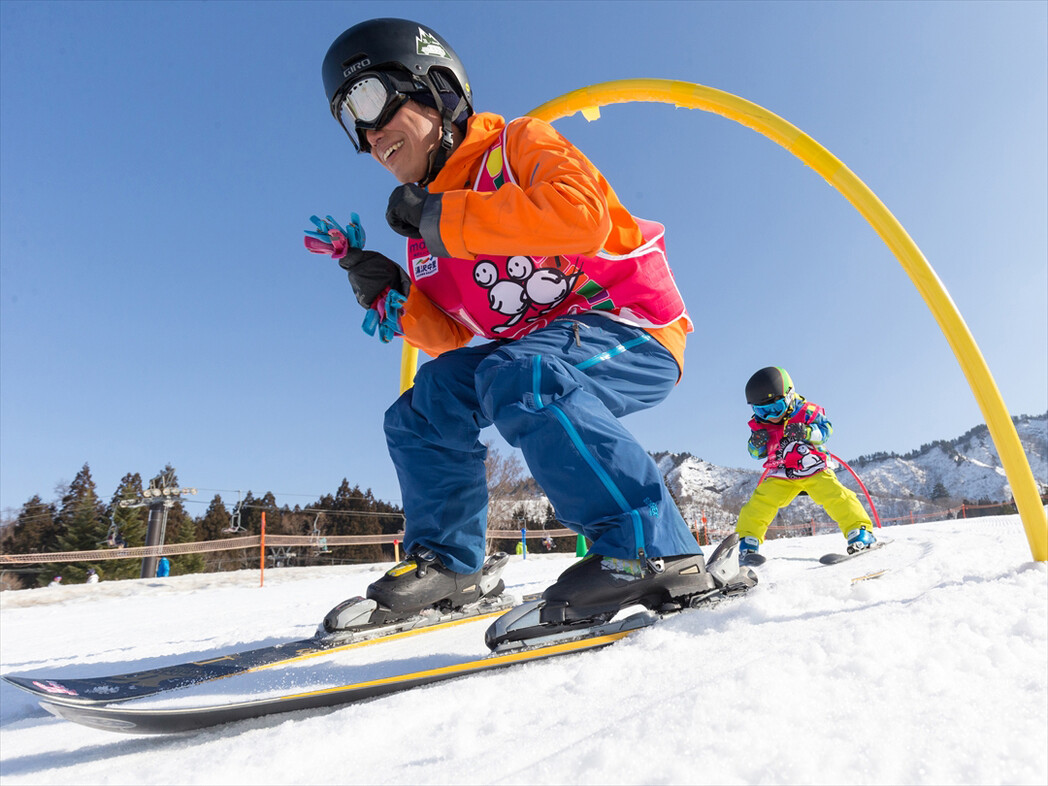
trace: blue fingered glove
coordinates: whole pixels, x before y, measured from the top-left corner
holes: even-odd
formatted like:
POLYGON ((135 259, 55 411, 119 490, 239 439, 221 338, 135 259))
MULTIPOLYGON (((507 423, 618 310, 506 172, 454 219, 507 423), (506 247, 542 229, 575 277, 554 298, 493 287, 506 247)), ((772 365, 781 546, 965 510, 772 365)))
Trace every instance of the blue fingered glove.
POLYGON ((329 254, 346 270, 358 302, 367 310, 362 326, 365 333, 378 336, 383 343, 388 343, 397 335, 402 335, 401 320, 407 291, 410 287, 410 278, 400 266, 378 252, 364 250, 365 234, 358 214, 351 213, 348 229, 343 227, 329 215, 322 219, 314 215, 309 218, 318 231, 305 230, 305 248, 314 253, 329 254))
POLYGON ((379 339, 384 343, 388 343, 397 335, 403 335, 401 324, 401 318, 406 297, 394 289, 389 289, 384 297, 380 297, 375 303, 375 307, 368 310, 361 328, 369 335, 375 335, 377 330, 379 339))
POLYGON ((365 242, 365 234, 358 214, 352 212, 348 229, 344 228, 329 215, 322 219, 314 215, 310 217, 310 221, 316 226, 317 231, 306 230, 304 241, 306 248, 313 253, 326 253, 336 260, 344 257, 350 248, 363 249, 365 242))

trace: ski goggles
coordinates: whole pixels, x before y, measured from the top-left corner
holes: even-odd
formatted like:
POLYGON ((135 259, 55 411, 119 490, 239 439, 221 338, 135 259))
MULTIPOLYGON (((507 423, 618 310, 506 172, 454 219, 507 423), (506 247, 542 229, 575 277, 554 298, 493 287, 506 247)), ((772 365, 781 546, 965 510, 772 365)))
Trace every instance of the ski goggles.
POLYGON ((387 124, 408 99, 409 95, 426 89, 412 80, 389 72, 377 71, 363 74, 346 87, 338 100, 339 120, 351 138, 364 139, 363 131, 380 129, 387 124))
POLYGON ((792 391, 785 396, 763 405, 752 405, 753 412, 760 418, 764 420, 774 420, 783 416, 786 412, 792 402, 792 391))

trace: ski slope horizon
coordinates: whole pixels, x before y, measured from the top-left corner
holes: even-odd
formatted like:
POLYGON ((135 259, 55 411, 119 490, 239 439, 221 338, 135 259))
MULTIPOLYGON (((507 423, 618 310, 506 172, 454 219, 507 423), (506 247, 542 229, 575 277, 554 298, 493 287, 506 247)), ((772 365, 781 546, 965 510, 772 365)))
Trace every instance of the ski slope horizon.
MULTIPOLYGON (((1048 567, 1031 561, 1020 518, 1012 515, 883 528, 888 547, 836 566, 820 566, 819 556, 845 547, 839 534, 767 541, 759 585, 744 597, 670 618, 608 648, 464 678, 334 710, 293 713, 233 724, 189 736, 133 737, 85 728, 47 715, 33 698, 4 683, 0 688, 0 772, 6 785, 45 783, 233 784, 352 783, 975 783, 1044 784, 1048 768, 1048 567)), ((257 570, 0 592, 0 670, 55 677, 94 676, 201 658, 307 636, 330 606, 365 589, 388 565, 270 569, 261 588, 257 570)), ((418 670, 485 653, 482 623, 369 647, 312 663, 227 679, 143 701, 169 706, 220 703, 310 685, 359 681, 392 671, 418 670)), ((573 561, 571 556, 513 557, 503 577, 515 596, 540 591, 573 561)))

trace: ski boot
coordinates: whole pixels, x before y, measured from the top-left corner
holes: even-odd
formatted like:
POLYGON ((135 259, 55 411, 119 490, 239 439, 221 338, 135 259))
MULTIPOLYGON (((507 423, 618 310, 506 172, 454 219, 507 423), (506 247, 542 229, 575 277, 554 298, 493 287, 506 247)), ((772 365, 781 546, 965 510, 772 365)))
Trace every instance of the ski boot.
POLYGON ((759 548, 760 542, 757 537, 750 536, 740 538, 739 545, 739 565, 761 565, 767 560, 763 555, 759 554, 759 548))
POLYGON ((703 554, 651 559, 629 559, 605 557, 593 554, 586 557, 563 573, 542 595, 544 602, 540 621, 545 624, 562 624, 590 620, 608 620, 623 607, 639 604, 651 609, 657 609, 675 599, 709 591, 715 587, 713 579, 707 575, 703 554))
POLYGON ((847 550, 848 554, 854 554, 870 547, 876 542, 876 539, 870 531, 865 526, 852 530, 847 533, 847 550))
POLYGON ((504 551, 489 556, 481 570, 472 574, 457 574, 447 569, 432 550, 425 550, 412 555, 392 568, 368 588, 366 598, 354 597, 340 603, 327 614, 318 629, 318 635, 323 637, 364 638, 366 633, 375 631, 379 635, 497 611, 512 606, 512 599, 504 594, 505 586, 500 574, 510 559, 504 551))
POLYGON ((444 566, 440 559, 432 550, 427 549, 415 553, 391 569, 377 581, 368 587, 366 597, 375 601, 395 614, 414 614, 426 608, 454 609, 475 601, 485 594, 481 587, 483 570, 470 574, 455 573, 444 566))
POLYGON ((745 592, 758 583, 758 577, 748 564, 743 564, 741 550, 742 542, 734 532, 718 545, 706 564, 707 571, 713 578, 717 589, 714 594, 703 597, 693 597, 689 605, 694 608, 709 600, 716 600, 745 592))
POLYGON ((660 616, 705 604, 746 591, 757 583, 757 575, 748 567, 738 565, 738 535, 732 534, 714 552, 706 565, 702 554, 643 560, 619 559, 590 555, 568 569, 545 591, 540 599, 517 606, 501 616, 489 627, 485 637, 488 648, 497 651, 533 647, 625 631, 654 624, 660 616), (644 605, 648 610, 622 618, 616 616, 621 610, 634 605, 644 605))

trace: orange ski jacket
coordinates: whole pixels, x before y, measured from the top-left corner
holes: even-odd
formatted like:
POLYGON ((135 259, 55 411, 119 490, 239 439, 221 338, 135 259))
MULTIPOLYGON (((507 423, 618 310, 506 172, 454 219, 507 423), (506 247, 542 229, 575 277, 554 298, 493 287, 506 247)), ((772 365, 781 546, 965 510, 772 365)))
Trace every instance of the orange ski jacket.
MULTIPOLYGON (((470 117, 466 135, 427 190, 442 194, 440 228, 441 242, 452 257, 473 261, 479 254, 545 256, 561 254, 626 254, 644 243, 640 228, 596 167, 547 123, 527 116, 507 123, 501 116, 483 112, 470 117), (505 128, 506 132, 506 158, 512 162, 517 184, 507 182, 495 192, 473 191, 485 154, 505 128)), ((411 287, 401 324, 405 340, 432 356, 468 344, 475 334, 436 306, 418 287, 411 287)), ((647 329, 673 355, 682 370, 688 322, 686 316, 666 327, 647 329)))

